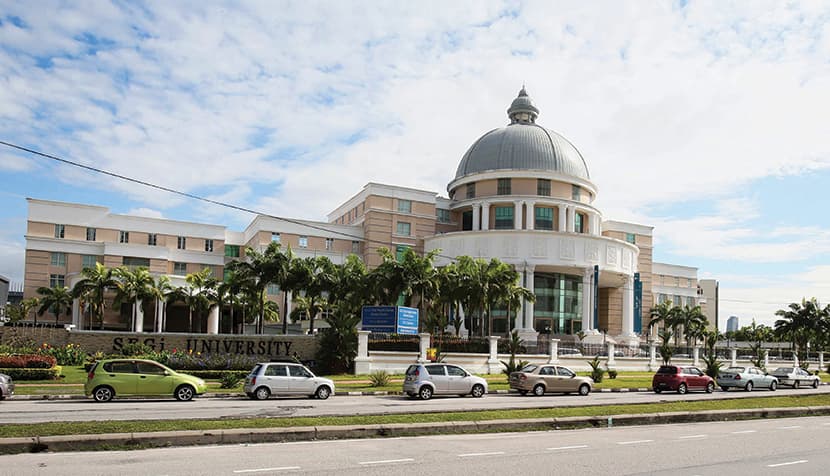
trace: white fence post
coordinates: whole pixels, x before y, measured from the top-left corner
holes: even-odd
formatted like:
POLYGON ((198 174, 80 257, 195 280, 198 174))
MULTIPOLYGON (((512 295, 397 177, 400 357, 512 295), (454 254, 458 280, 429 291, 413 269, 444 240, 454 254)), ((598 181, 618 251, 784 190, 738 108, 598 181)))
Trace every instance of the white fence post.
POLYGON ((736 348, 732 348, 731 350, 730 348, 731 354, 731 366, 733 366, 733 367, 737 365, 737 350, 736 348))
POLYGON ((693 365, 695 366, 699 366, 700 354, 700 346, 695 346, 693 349, 693 365))
POLYGON ((371 360, 368 353, 368 338, 370 334, 370 331, 359 330, 358 333, 358 354, 354 360, 355 364, 355 375, 363 375, 371 373, 371 360))
POLYGON ((819 370, 822 371, 827 370, 825 369, 824 358, 824 353, 825 352, 821 351, 818 353, 819 365, 819 370))
POLYGON ((649 348, 649 362, 648 364, 649 370, 654 370, 657 366, 656 353, 657 343, 651 342, 649 348))
POLYGON ((550 354, 548 362, 551 363, 555 363, 559 361, 558 355, 558 351, 559 345, 560 340, 551 338, 550 341, 550 354))
POLYGON ((489 336, 489 348, 488 369, 488 373, 492 374, 497 373, 501 373, 502 369, 502 365, 498 358, 498 344, 499 336, 489 336))
POLYGON ((607 353, 608 355, 607 366, 610 366, 615 364, 615 359, 614 355, 615 349, 615 344, 612 342, 608 342, 607 345, 607 353))
POLYGON ((427 350, 430 344, 430 333, 419 333, 420 341, 420 353, 418 358, 418 362, 423 363, 427 362, 427 350))
POLYGON ((764 367, 765 369, 768 368, 769 364, 769 352, 768 348, 763 350, 764 354, 764 367))

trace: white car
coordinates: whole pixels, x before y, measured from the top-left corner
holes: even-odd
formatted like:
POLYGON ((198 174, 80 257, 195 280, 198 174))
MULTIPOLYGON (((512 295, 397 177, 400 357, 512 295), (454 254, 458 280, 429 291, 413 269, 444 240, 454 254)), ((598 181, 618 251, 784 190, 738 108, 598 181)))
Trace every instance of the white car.
POLYGON ((770 374, 777 377, 780 385, 790 386, 796 389, 803 386, 811 386, 817 389, 821 382, 819 377, 810 373, 799 367, 779 367, 770 374))
POLYGON ((270 363, 258 363, 246 378, 243 390, 251 399, 264 400, 273 395, 304 395, 324 400, 335 393, 334 382, 329 379, 315 376, 311 371, 302 364, 286 362, 274 362, 270 363))
POLYGON ((470 395, 476 398, 480 398, 487 393, 487 383, 485 379, 474 375, 457 365, 436 363, 434 364, 416 364, 410 365, 406 372, 403 387, 403 392, 413 398, 419 398, 423 400, 428 400, 434 395, 457 395, 461 396, 470 395))

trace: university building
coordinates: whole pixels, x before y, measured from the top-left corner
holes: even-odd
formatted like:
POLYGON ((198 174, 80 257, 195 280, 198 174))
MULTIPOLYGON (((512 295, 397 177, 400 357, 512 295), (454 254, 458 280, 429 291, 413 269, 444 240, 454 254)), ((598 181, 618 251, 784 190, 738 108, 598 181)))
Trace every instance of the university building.
MULTIPOLYGON (((358 254, 371 269, 380 263, 379 246, 399 253, 409 247, 420 253, 441 249, 436 265, 445 265, 455 257, 496 258, 513 266, 521 275, 521 284, 536 293, 536 303, 524 302, 515 325, 525 339, 534 341, 539 332, 568 337, 581 333, 590 340, 611 338, 620 343, 638 343, 648 334, 649 310, 659 300, 682 297, 680 305, 704 303, 716 311, 718 299, 701 293, 696 269, 653 262, 653 227, 610 220, 594 205, 598 192, 582 154, 565 137, 536 123, 539 111, 523 88, 507 109, 508 125, 483 133, 462 156, 445 198, 435 192, 371 182, 328 215, 326 222, 256 216, 244 231, 231 231, 224 226, 113 214, 105 207, 29 199, 25 280, 25 297, 35 296, 39 286, 75 285, 83 268, 100 262, 107 266, 145 266, 154 274, 169 274, 174 285, 183 283, 184 275, 209 267, 220 278, 229 260, 244 258, 245 247, 262 248, 273 240, 290 247, 297 256, 326 255, 335 263, 342 263, 349 254, 358 254)), ((237 325, 219 317, 217 311, 196 329, 208 333, 232 332, 237 325)), ((185 331, 187 324, 186 309, 169 309, 166 331, 185 331)), ((109 328, 125 330, 131 322, 121 309, 109 310, 104 322, 109 328)), ((494 333, 507 333, 507 317, 495 312, 494 333)), ((136 330, 152 331, 155 319, 146 315, 136 330)), ((77 305, 70 322, 81 328, 82 315, 77 305)), ((283 303, 278 289, 271 289, 275 301, 283 303)))

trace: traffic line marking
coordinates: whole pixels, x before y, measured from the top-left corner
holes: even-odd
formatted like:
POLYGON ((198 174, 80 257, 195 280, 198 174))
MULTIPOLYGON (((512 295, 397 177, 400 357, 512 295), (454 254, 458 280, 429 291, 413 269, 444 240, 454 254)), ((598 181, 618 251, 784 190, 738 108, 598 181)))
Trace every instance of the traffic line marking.
POLYGON ((703 434, 699 434, 698 435, 694 435, 682 436, 678 438, 680 439, 689 439, 704 438, 708 435, 703 434))
POLYGON ((500 452, 496 452, 474 453, 462 454, 456 455, 459 457, 465 457, 486 456, 502 455, 506 454, 502 451, 498 451, 500 452))
POLYGON ((788 426, 784 427, 780 427, 777 429, 784 430, 791 429, 795 429, 802 428, 801 426, 788 426))
POLYGON ((385 464, 396 463, 411 462, 415 460, 411 458, 407 458, 405 459, 385 460, 373 461, 359 462, 358 464, 362 465, 385 464))
POLYGON ((800 460, 796 461, 782 463, 774 464, 772 464, 766 466, 772 468, 779 467, 793 465, 806 463, 809 461, 807 460, 800 460))
POLYGON ((730 433, 732 434, 744 434, 755 433, 758 431, 756 430, 745 430, 741 431, 736 431, 730 433))
POLYGON ((649 439, 647 440, 636 440, 630 441, 618 442, 618 444, 623 445, 636 444, 640 443, 644 443, 653 442, 654 440, 649 439))
POLYGON ((255 469, 239 470, 235 470, 232 472, 236 474, 251 473, 262 472, 277 471, 298 470, 301 468, 298 466, 294 466, 290 467, 279 467, 265 468, 255 469))
POLYGON ((567 446, 559 447, 547 448, 547 450, 553 451, 558 450, 579 449, 588 448, 588 445, 575 445, 571 446, 567 446))

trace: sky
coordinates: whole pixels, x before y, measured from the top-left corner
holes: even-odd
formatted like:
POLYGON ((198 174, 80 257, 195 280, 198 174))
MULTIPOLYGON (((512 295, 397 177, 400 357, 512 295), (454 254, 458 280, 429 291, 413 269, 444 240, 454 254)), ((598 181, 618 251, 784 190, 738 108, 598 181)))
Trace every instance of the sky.
MULTIPOLYGON (((483 133, 508 124, 506 109, 523 84, 541 112, 537 122, 571 140, 586 159, 604 218, 654 226, 654 261, 697 267, 699 277, 719 280, 721 329, 729 315, 772 325, 775 311, 807 296, 830 304, 830 224, 826 215, 830 165, 830 2, 626 1, 434 1, 404 2, 322 1, 33 2, 0 0, 0 139, 144 181, 279 216, 325 221, 327 214, 371 181, 434 191, 443 195, 465 150, 483 133)), ((253 216, 80 170, 0 145, 0 274, 22 282, 28 197, 107 206, 112 212, 227 225, 232 230, 243 230, 253 216)))

